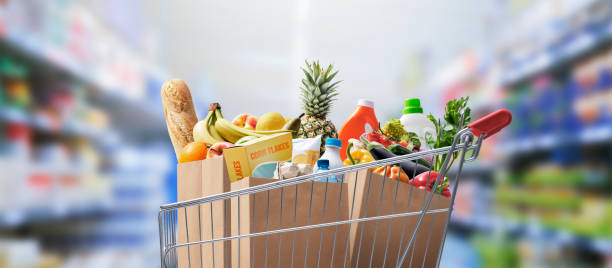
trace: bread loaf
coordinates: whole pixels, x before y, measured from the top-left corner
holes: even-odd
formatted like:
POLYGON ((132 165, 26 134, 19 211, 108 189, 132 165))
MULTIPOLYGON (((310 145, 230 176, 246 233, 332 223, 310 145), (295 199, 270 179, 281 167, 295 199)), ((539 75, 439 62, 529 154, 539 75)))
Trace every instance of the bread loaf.
POLYGON ((177 157, 183 147, 189 143, 194 141, 193 136, 193 127, 198 121, 189 88, 183 80, 179 79, 173 79, 166 82, 162 85, 161 96, 169 135, 177 157))

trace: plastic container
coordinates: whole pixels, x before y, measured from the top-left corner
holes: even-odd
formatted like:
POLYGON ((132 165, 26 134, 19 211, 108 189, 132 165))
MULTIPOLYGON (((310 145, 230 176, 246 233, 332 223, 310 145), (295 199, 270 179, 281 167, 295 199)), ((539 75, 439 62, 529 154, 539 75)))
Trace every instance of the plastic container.
POLYGON ((366 124, 370 125, 373 130, 379 129, 379 124, 374 111, 374 103, 371 101, 363 99, 360 99, 356 108, 349 116, 340 129, 339 134, 339 138, 342 142, 342 146, 340 151, 340 155, 341 159, 345 159, 347 157, 346 152, 346 148, 348 144, 348 140, 352 138, 358 139, 366 130, 366 124))
MULTIPOLYGON (((340 151, 342 143, 339 139, 331 138, 326 139, 325 149, 326 148, 325 152, 317 162, 317 169, 314 171, 316 172, 320 171, 318 170, 319 161, 324 160, 328 160, 328 169, 331 170, 338 168, 344 167, 342 160, 340 158, 340 151)), ((330 177, 328 182, 338 182, 343 178, 330 177)))
MULTIPOLYGON (((321 159, 317 160, 317 169, 316 173, 327 171, 329 171, 329 160, 325 159, 321 159)), ((333 178, 326 178, 328 179, 322 178, 315 181, 322 182, 327 182, 325 181, 332 182, 338 182, 338 179, 335 177, 331 177, 333 178)))
POLYGON ((412 132, 418 135, 419 139, 421 140, 422 144, 427 144, 426 139, 428 132, 434 140, 437 136, 435 125, 423 114, 423 110, 420 103, 420 99, 416 98, 411 99, 406 99, 404 102, 405 106, 403 110, 403 116, 399 119, 404 128, 408 132, 412 132))

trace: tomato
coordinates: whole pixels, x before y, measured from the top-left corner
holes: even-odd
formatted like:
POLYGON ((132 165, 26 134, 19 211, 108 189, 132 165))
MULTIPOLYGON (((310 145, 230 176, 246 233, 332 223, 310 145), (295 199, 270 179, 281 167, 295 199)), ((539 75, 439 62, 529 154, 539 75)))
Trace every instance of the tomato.
POLYGON ((450 198, 451 196, 450 190, 447 188, 446 188, 442 191, 442 195, 446 197, 450 198))
MULTIPOLYGON (((412 185, 421 189, 425 189, 432 192, 432 188, 435 183, 435 179, 438 177, 439 173, 433 171, 429 172, 424 172, 416 176, 411 182, 412 185)), ((434 191, 435 192, 449 198, 451 197, 450 188, 448 182, 446 178, 440 178, 439 183, 437 187, 434 191)))
POLYGON ((430 190, 430 188, 434 181, 438 176, 438 172, 431 171, 427 171, 422 173, 418 175, 413 179, 412 180, 412 185, 417 186, 427 186, 430 190))
POLYGON ((191 142, 183 148, 179 154, 178 159, 178 163, 184 163, 194 161, 202 160, 206 159, 206 156, 208 152, 208 148, 212 145, 205 142, 191 142))
POLYGON ((407 143, 404 141, 400 141, 399 144, 404 147, 407 147, 407 143))

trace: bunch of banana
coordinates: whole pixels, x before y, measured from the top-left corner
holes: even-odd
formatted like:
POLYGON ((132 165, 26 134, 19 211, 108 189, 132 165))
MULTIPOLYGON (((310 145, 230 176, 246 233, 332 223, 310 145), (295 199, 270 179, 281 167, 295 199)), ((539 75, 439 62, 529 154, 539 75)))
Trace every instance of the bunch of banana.
POLYGON ((194 141, 202 142, 206 142, 212 144, 225 141, 224 139, 218 132, 215 128, 215 124, 217 120, 214 111, 218 105, 217 103, 210 104, 209 112, 205 118, 205 119, 200 121, 194 126, 193 131, 194 141))
POLYGON ((235 125, 223 117, 218 103, 212 103, 209 109, 209 112, 204 120, 197 123, 194 127, 194 140, 199 141, 208 142, 213 144, 217 142, 226 141, 233 143, 235 143, 240 139, 247 136, 259 137, 286 132, 291 132, 296 133, 300 125, 300 119, 302 115, 289 121, 280 130, 266 131, 249 130, 235 125))

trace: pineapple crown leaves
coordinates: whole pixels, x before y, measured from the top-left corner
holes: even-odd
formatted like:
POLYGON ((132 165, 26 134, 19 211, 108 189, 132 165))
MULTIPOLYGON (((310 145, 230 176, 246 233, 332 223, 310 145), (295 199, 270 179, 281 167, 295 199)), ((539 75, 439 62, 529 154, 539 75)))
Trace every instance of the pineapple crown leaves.
POLYGON ((333 65, 331 64, 326 68, 322 68, 318 61, 314 61, 310 63, 306 60, 306 68, 301 68, 306 77, 302 79, 302 86, 300 87, 303 104, 303 108, 308 116, 326 117, 331 107, 331 103, 335 100, 338 93, 336 89, 341 81, 342 80, 333 82, 332 81, 338 73, 338 71, 333 72, 333 65))

